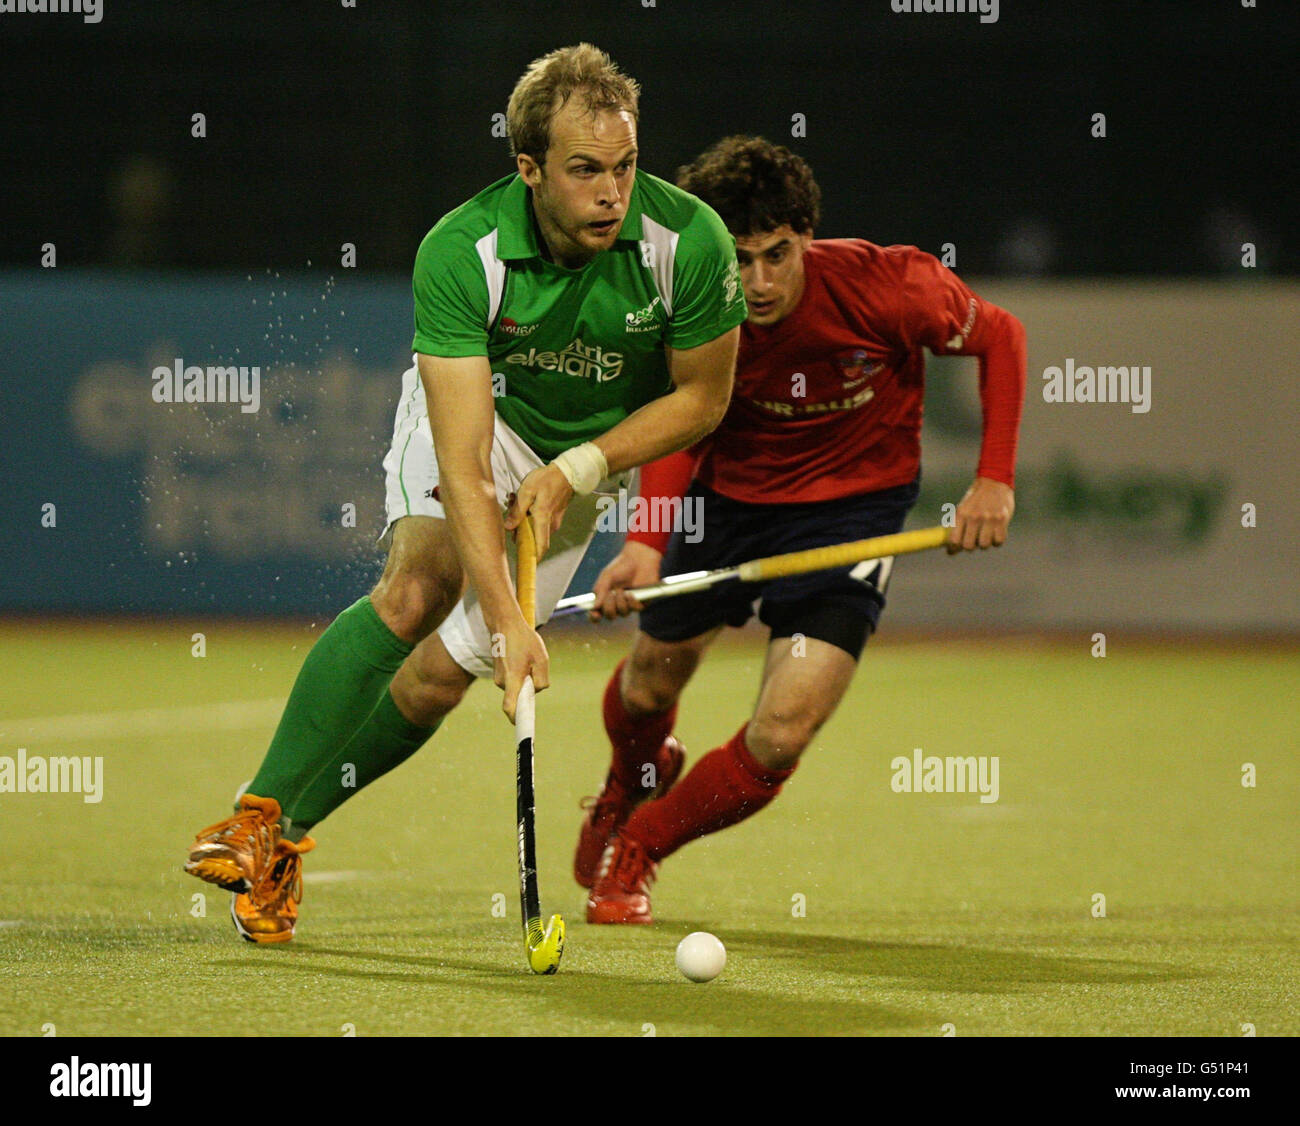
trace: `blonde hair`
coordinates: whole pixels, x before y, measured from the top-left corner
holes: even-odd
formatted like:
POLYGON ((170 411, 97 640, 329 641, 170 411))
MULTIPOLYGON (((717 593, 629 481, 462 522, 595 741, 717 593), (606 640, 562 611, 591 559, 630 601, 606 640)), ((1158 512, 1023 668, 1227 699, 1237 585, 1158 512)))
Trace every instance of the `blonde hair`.
POLYGON ((593 45, 585 43, 558 49, 533 61, 517 83, 509 99, 506 116, 508 134, 512 157, 524 152, 542 165, 550 143, 550 126, 554 115, 576 91, 581 93, 587 111, 593 114, 608 110, 624 110, 637 122, 640 88, 637 82, 621 72, 606 53, 593 45))

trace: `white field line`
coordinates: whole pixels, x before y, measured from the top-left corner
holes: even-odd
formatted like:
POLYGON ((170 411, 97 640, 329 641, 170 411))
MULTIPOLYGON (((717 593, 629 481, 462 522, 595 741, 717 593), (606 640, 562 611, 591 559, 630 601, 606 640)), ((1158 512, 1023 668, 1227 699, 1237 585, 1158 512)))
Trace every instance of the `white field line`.
POLYGON ((284 707, 285 698, 278 697, 258 700, 230 701, 185 707, 157 708, 20 718, 0 718, 0 738, 7 742, 18 740, 82 741, 176 734, 192 734, 194 729, 209 731, 229 731, 262 727, 277 720, 284 707))
POLYGON ((1027 815, 1024 808, 1012 805, 1004 805, 1000 803, 980 803, 977 798, 974 804, 947 807, 940 810, 940 815, 943 819, 955 821, 1005 820, 1023 820, 1027 815))
POLYGON ((341 882, 347 882, 366 877, 370 873, 360 870, 338 870, 340 871, 303 872, 304 882, 312 884, 323 884, 341 882))

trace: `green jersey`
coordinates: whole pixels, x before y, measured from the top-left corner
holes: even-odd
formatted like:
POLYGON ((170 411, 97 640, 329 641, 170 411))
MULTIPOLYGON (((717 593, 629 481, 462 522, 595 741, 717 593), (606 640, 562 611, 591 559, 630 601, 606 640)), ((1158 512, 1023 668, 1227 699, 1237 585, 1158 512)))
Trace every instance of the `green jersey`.
POLYGON ((543 460, 604 433, 632 412, 671 389, 665 347, 688 349, 708 342, 745 321, 746 311, 733 239, 714 210, 699 199, 654 176, 638 170, 618 238, 580 269, 567 269, 543 258, 534 226, 531 191, 517 174, 506 176, 442 218, 421 243, 414 268, 414 352, 443 357, 487 356, 493 373, 497 410, 503 419, 543 460))

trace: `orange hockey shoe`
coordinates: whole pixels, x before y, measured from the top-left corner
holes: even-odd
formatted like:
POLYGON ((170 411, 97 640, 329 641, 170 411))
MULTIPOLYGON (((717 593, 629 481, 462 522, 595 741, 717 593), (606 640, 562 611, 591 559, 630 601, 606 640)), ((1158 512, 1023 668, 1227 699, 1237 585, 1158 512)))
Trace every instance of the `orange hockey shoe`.
POLYGON ((258 797, 246 793, 239 798, 239 811, 231 817, 198 832, 183 869, 189 874, 233 892, 247 892, 266 874, 280 837, 280 806, 275 799, 258 797))
POLYGON ((232 898, 231 915, 236 929, 246 940, 257 943, 277 943, 292 940, 298 915, 298 905, 302 897, 302 867, 301 856, 315 848, 315 841, 309 836, 296 843, 280 838, 275 847, 274 860, 262 878, 247 893, 237 894, 232 898))

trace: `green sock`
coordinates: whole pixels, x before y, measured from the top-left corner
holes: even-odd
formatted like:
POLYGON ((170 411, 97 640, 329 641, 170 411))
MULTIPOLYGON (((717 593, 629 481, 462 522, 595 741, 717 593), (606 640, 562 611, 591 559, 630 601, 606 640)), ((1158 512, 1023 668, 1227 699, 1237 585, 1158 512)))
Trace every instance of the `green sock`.
POLYGON ((388 630, 366 595, 340 614, 317 641, 303 664, 265 758, 246 791, 258 796, 275 798, 284 808, 294 800, 370 716, 380 695, 388 696, 387 685, 413 647, 388 630))
POLYGON ((412 723, 399 710, 389 690, 385 688, 370 714, 348 743, 321 766, 317 774, 284 809, 291 823, 290 838, 296 840, 357 792, 410 757, 433 735, 439 725, 428 727, 412 723))

